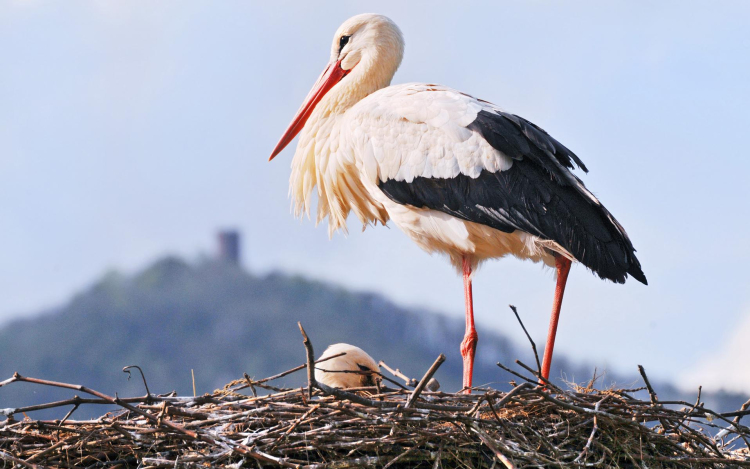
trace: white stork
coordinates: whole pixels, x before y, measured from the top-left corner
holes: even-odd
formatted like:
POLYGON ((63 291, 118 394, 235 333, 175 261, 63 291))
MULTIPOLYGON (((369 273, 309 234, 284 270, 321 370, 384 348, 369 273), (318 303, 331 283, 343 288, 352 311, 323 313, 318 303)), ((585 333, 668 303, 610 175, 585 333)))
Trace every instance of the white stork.
POLYGON ((318 360, 322 360, 343 353, 344 355, 329 359, 316 365, 316 379, 322 383, 332 387, 343 388, 350 388, 370 386, 374 386, 381 381, 379 373, 380 367, 370 355, 360 348, 349 344, 340 343, 329 346, 318 360))
POLYGON ((510 255, 557 267, 557 281, 549 330, 543 361, 542 377, 548 378, 562 299, 571 262, 577 260, 602 278, 623 284, 629 275, 646 285, 646 279, 626 231, 572 171, 574 164, 587 173, 586 167, 576 155, 537 126, 490 103, 440 85, 417 83, 389 86, 403 56, 404 43, 401 31, 389 18, 366 13, 348 19, 338 28, 331 46, 330 61, 269 158, 273 159, 299 132, 300 138, 291 166, 290 193, 294 201, 296 215, 309 214, 314 189, 318 192, 317 221, 329 220, 329 233, 346 228, 346 218, 352 211, 365 226, 391 220, 425 251, 445 253, 464 278, 466 331, 460 348, 464 363, 463 386, 470 393, 477 336, 474 325, 472 299, 472 272, 485 260, 510 255))

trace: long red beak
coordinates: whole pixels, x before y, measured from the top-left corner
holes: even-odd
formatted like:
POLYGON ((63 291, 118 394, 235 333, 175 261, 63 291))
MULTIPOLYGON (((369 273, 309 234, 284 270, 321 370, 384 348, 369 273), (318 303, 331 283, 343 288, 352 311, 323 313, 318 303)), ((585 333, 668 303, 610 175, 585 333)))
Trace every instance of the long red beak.
POLYGON ((323 72, 311 90, 289 126, 274 149, 269 159, 269 161, 279 154, 294 138, 302 129, 315 107, 325 94, 345 76, 352 70, 342 70, 339 60, 334 64, 330 64, 323 72))

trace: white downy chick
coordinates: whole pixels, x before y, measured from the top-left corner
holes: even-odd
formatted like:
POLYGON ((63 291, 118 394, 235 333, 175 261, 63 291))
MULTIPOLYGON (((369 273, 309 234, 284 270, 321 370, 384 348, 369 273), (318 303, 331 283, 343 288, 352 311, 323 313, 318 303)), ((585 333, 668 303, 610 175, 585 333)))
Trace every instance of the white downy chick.
POLYGON ((344 389, 357 387, 374 386, 380 382, 379 367, 375 360, 358 347, 343 343, 337 343, 329 346, 320 358, 321 359, 344 353, 344 355, 316 364, 316 380, 329 386, 344 389))

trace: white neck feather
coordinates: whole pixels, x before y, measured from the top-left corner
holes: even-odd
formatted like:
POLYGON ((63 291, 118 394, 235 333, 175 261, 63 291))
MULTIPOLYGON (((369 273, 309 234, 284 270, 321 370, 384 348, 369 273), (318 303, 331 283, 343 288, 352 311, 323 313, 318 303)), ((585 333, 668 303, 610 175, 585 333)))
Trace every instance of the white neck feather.
POLYGON ((403 54, 403 40, 400 32, 390 21, 383 30, 369 36, 371 40, 358 50, 359 60, 353 67, 350 73, 329 91, 317 105, 301 132, 298 145, 291 165, 290 192, 296 216, 310 215, 313 190, 317 185, 318 204, 317 223, 329 217, 329 234, 340 228, 346 230, 346 219, 350 211, 354 211, 364 225, 377 221, 385 223, 387 215, 383 207, 371 199, 359 180, 357 170, 352 163, 355 159, 347 153, 354 150, 345 146, 347 140, 339 136, 337 128, 349 109, 370 94, 389 85, 401 61, 403 54))

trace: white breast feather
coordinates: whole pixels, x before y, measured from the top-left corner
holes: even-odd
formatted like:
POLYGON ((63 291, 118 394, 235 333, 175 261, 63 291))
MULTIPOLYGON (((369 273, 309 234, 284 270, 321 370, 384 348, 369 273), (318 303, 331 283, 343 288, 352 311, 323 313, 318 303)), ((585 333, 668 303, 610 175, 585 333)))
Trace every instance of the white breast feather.
POLYGON ((497 108, 449 88, 418 83, 393 86, 382 89, 364 98, 343 114, 310 117, 311 125, 303 130, 293 162, 290 189, 297 215, 310 212, 313 188, 317 185, 318 204, 317 217, 318 223, 328 217, 330 234, 339 229, 346 229, 346 218, 352 210, 364 225, 375 222, 385 223, 389 217, 385 208, 371 192, 378 182, 390 179, 410 182, 416 177, 451 178, 461 174, 476 178, 484 170, 495 172, 512 167, 512 159, 493 148, 477 133, 467 128, 481 110, 494 112, 497 108), (362 178, 374 184, 365 188, 362 178))

